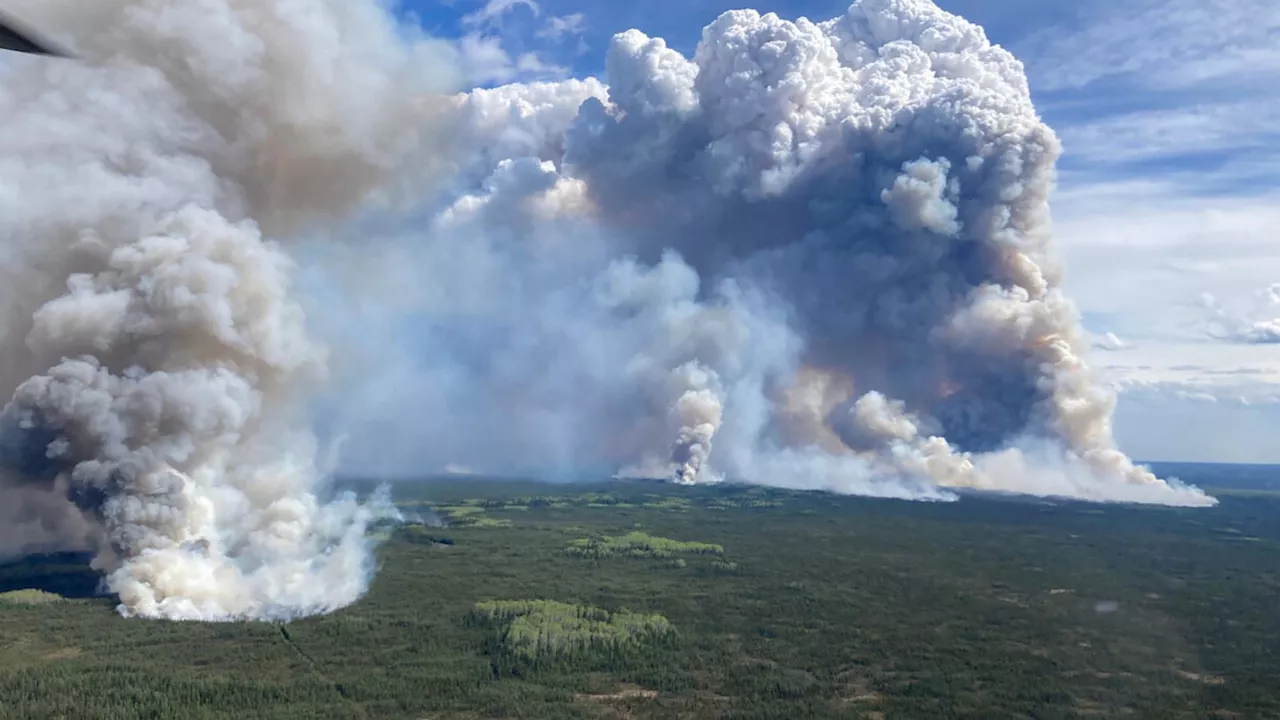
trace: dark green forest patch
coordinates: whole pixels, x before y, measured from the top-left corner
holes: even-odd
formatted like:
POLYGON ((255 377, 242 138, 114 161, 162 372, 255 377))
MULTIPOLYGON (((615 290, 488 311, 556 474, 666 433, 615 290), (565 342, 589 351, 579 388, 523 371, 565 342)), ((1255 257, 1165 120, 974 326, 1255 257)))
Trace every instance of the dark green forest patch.
POLYGON ((681 487, 639 482, 559 485, 470 479, 396 485, 395 500, 423 523, 380 527, 379 569, 365 598, 342 611, 288 623, 170 623, 121 618, 83 555, 46 555, 0 564, 0 591, 53 602, 0 602, 0 719, 341 719, 617 718, 672 720, 679 718, 1159 718, 1163 720, 1280 717, 1280 624, 1273 607, 1280 585, 1280 499, 1224 497, 1215 509, 1185 509, 966 499, 953 503, 915 503, 732 486, 681 487), (468 525, 467 517, 503 521, 496 526, 468 525), (689 562, 680 573, 667 568, 676 559, 689 562), (593 560, 566 550, 578 546, 593 560))

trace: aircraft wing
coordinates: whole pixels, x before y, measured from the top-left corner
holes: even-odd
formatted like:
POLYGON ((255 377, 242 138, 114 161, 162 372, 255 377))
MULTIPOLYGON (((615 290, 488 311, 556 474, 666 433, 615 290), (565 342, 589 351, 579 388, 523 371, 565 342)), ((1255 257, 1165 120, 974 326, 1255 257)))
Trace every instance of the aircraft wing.
POLYGON ((0 14, 0 50, 7 50, 25 53, 55 56, 60 57, 70 57, 69 53, 38 36, 28 29, 20 25, 7 16, 0 14))

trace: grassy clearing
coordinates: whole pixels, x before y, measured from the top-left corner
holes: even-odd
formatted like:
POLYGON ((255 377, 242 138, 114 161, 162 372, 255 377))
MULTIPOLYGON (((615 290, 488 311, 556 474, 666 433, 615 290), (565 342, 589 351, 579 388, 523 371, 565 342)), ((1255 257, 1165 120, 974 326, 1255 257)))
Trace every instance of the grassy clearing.
POLYGON ((65 601, 63 597, 58 594, 37 589, 23 589, 0 593, 0 602, 5 603, 27 605, 41 605, 49 603, 65 601))
POLYGON ((721 555, 725 553, 722 545, 696 542, 687 542, 652 536, 640 531, 635 531, 619 537, 581 538, 572 541, 566 549, 566 553, 576 557, 597 560, 613 557, 657 559, 669 559, 681 554, 702 555, 721 555))

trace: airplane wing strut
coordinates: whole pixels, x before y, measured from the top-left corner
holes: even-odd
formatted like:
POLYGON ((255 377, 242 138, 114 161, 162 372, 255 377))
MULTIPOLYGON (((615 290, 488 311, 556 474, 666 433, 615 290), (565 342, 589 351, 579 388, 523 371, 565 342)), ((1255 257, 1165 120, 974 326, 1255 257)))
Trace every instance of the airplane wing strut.
POLYGON ((42 38, 4 14, 0 14, 0 50, 7 50, 30 54, 35 54, 62 57, 71 57, 70 53, 66 52, 50 42, 42 38))

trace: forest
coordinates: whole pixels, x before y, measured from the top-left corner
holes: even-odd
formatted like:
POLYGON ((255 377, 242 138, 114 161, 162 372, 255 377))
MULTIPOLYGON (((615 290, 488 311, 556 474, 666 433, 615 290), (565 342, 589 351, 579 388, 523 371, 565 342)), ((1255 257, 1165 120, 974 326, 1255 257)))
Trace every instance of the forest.
POLYGON ((0 718, 390 718, 452 720, 487 718, 788 718, 1280 718, 1280 621, 1273 610, 1280 579, 1280 499, 1256 487, 1211 509, 1152 508, 1042 500, 963 499, 953 503, 916 503, 738 486, 681 487, 641 481, 568 484, 448 477, 395 484, 394 495, 410 522, 381 528, 380 568, 366 597, 342 611, 288 623, 171 623, 118 617, 83 555, 66 554, 14 559, 0 566, 0 718))

